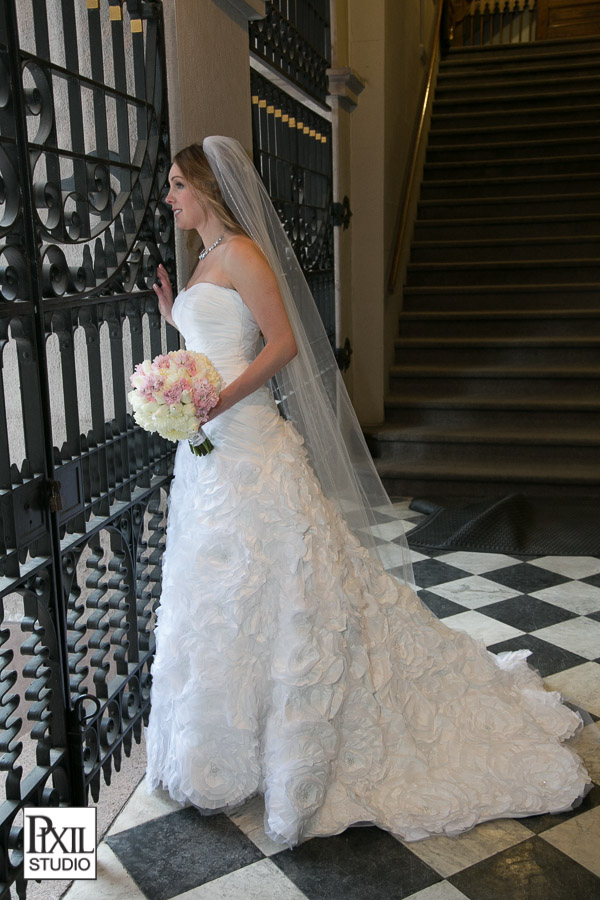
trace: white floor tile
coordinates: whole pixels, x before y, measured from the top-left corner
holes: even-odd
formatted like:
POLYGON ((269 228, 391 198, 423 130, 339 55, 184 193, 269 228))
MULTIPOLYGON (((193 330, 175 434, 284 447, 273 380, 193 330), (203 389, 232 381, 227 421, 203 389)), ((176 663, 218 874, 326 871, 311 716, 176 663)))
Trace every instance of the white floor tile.
POLYGON ((265 834, 264 825, 264 799, 261 794, 248 801, 235 812, 230 813, 229 817, 266 857, 282 851, 283 846, 273 841, 265 834))
MULTIPOLYGON (((592 781, 596 784, 600 784, 600 729, 597 723, 591 723, 584 728, 573 744, 573 748, 581 758, 586 769, 592 781)), ((599 835, 599 846, 600 844, 600 833, 599 835)))
POLYGON ((117 857, 106 843, 102 843, 98 846, 97 863, 97 880, 82 880, 74 881, 71 887, 63 896, 66 900, 145 900, 145 896, 137 886, 117 857))
POLYGON ((600 573, 600 559, 594 557, 576 556, 546 556, 534 560, 530 560, 531 564, 538 566, 552 572, 571 578, 586 578, 600 573))
POLYGON ((590 660, 600 657, 600 623, 589 618, 579 617, 532 632, 533 635, 579 655, 590 660))
POLYGON ((113 823, 107 833, 109 835, 128 829, 182 808, 182 805, 171 799, 166 791, 159 789, 148 795, 145 777, 138 786, 123 809, 113 823))
POLYGON ((177 896, 174 900, 306 900, 306 895, 302 892, 268 859, 257 862, 177 896))
MULTIPOLYGON (((546 685, 560 692, 566 700, 571 701, 583 709, 595 715, 600 716, 600 664, 593 662, 588 662, 550 676, 544 679, 546 685)), ((597 734, 600 736, 600 729, 597 734)))
POLYGON ((598 836, 600 832, 600 807, 596 807, 542 833, 542 838, 595 874, 600 876, 600 857, 598 851, 598 836))
MULTIPOLYGON (((580 615, 587 615, 600 609, 600 588, 578 581, 570 581, 563 584, 557 585, 533 592, 530 595, 580 615)), ((598 655, 600 656, 600 646, 598 655)))
POLYGON ((460 551, 456 551, 436 557, 439 561, 471 573, 479 575, 489 572, 519 564, 521 561, 514 558, 503 554, 487 553, 476 553, 460 551))
POLYGON ((406 843, 407 848, 416 854, 423 861, 444 877, 448 877, 487 858, 532 836, 531 831, 515 820, 508 819, 500 820, 484 823, 457 837, 433 836, 423 841, 406 843))
POLYGON ((371 531, 374 536, 384 540, 391 541, 414 527, 414 523, 407 520, 396 520, 377 525, 371 526, 371 531))
POLYGON ((387 569, 402 565, 405 560, 406 551, 400 546, 396 544, 391 543, 377 547, 377 552, 382 561, 385 568, 387 569))
POLYGON ((502 622, 497 621, 475 611, 469 611, 444 618, 444 624, 454 629, 466 632, 475 638, 484 642, 486 646, 516 637, 524 632, 502 622))
POLYGON ((468 900, 465 894, 446 881, 442 881, 410 896, 409 900, 468 900))
POLYGON ((424 560, 429 558, 427 555, 419 552, 410 548, 409 547, 410 556, 413 563, 424 560))
POLYGON ((468 577, 459 579, 439 585, 431 586, 428 590, 445 598, 456 602, 470 609, 475 609, 506 599, 518 596, 520 592, 512 588, 498 584, 490 580, 477 575, 473 575, 468 577))

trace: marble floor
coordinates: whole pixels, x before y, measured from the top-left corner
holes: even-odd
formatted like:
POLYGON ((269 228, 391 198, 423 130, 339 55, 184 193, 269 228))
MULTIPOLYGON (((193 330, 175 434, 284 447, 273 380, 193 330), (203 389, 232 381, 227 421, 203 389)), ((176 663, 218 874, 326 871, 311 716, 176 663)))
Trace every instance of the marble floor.
MULTIPOLYGON (((600 559, 587 557, 526 557, 455 552, 413 553, 414 571, 421 598, 446 624, 480 637, 492 651, 526 648, 531 651, 530 662, 540 671, 550 689, 559 690, 569 702, 588 714, 577 747, 595 784, 581 806, 570 814, 488 822, 457 838, 435 837, 407 845, 377 828, 353 828, 336 837, 313 839, 292 850, 283 849, 264 836, 262 799, 256 797, 230 816, 201 817, 192 807, 182 808, 161 791, 148 797, 143 779, 98 846, 98 880, 73 882, 64 895, 69 900, 295 900, 569 900, 600 900, 600 732, 596 723, 600 717, 600 559)), ((399 565, 398 524, 382 513, 376 533, 390 571, 399 565)), ((406 530, 423 518, 400 502, 406 530)))

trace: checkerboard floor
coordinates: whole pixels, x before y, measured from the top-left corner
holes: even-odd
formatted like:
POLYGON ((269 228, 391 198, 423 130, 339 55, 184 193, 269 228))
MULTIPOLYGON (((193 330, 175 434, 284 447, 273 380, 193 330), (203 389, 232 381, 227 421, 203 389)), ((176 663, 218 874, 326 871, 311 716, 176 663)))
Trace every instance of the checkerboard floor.
MULTIPOLYGON (((436 837, 407 845, 374 827, 356 827, 336 837, 313 839, 292 850, 283 849, 264 836, 262 798, 254 798, 234 814, 203 817, 192 807, 182 808, 161 791, 148 797, 143 780, 98 848, 98 881, 75 881, 65 895, 70 900, 247 900, 518 900, 600 900, 600 731, 595 723, 600 717, 600 559, 587 557, 550 557, 538 558, 456 552, 412 553, 415 579, 422 600, 449 625, 481 638, 492 651, 531 649, 530 663, 540 671, 550 689, 559 690, 571 704, 587 712, 587 723, 577 745, 595 784, 580 807, 568 814, 493 821, 456 838, 436 837)), ((390 571, 399 565, 398 525, 382 513, 376 532, 390 571)), ((403 501, 397 504, 407 531, 423 519, 403 501)))

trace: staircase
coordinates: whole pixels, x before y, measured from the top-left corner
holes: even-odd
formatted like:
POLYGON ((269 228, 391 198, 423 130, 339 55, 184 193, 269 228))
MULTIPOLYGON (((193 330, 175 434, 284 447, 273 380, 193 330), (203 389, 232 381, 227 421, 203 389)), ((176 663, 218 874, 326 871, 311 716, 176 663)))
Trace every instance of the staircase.
POLYGON ((490 496, 518 492, 533 496, 600 497, 600 40, 577 40, 452 50, 440 66, 420 200, 386 405, 385 425, 370 430, 367 437, 385 486, 392 496, 490 496))

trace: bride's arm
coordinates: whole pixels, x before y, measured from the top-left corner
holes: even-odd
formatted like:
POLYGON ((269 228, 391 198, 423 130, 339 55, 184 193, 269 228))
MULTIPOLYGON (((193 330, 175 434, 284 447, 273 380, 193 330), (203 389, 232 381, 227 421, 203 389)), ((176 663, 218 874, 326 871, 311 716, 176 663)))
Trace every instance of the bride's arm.
POLYGON ((296 355, 297 349, 291 326, 278 288, 277 279, 262 253, 250 239, 240 237, 229 241, 224 248, 223 270, 252 313, 264 337, 265 346, 245 371, 221 392, 219 402, 210 415, 211 419, 230 408, 263 385, 296 355))

